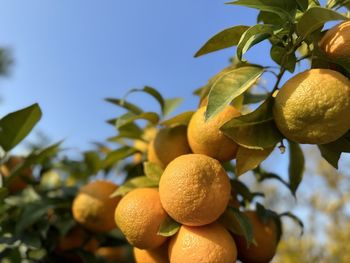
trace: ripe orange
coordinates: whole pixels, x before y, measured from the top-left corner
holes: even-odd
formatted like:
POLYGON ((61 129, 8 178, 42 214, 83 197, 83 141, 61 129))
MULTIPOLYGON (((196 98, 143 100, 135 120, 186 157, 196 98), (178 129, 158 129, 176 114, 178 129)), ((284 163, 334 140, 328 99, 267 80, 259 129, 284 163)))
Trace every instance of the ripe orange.
POLYGON ((194 227, 182 226, 176 235, 171 239, 169 247, 169 258, 171 263, 232 263, 236 262, 237 254, 236 246, 233 239, 227 230, 221 225, 217 223, 214 223, 209 225, 198 227, 194 227))
POLYGON ((350 80, 338 72, 327 69, 311 69, 298 74, 287 81, 276 95, 273 111, 276 125, 284 136, 289 139, 298 143, 317 144, 326 144, 336 140, 346 133, 350 128, 350 120, 349 116, 350 108, 350 80))
POLYGON ((231 119, 240 115, 239 111, 238 111, 232 106, 228 106, 221 112, 210 120, 205 122, 205 116, 206 106, 203 106, 196 111, 192 117, 189 124, 187 136, 188 136, 188 141, 193 153, 198 153, 207 155, 216 159, 220 161, 228 161, 234 159, 237 153, 238 145, 220 131, 220 127, 231 119))
POLYGON ((329 30, 326 33, 323 37, 320 42, 320 46, 327 55, 334 58, 349 58, 350 54, 350 48, 349 44, 350 40, 350 20, 341 23, 333 27, 329 30))
POLYGON ((166 237, 161 236, 157 234, 160 226, 167 216, 167 215, 162 206, 160 200, 158 190, 153 188, 140 188, 133 190, 123 197, 115 211, 115 222, 131 245, 141 249, 150 249, 158 247, 166 241, 166 237))
POLYGON ((127 259, 128 251, 129 250, 127 246, 118 246, 114 247, 100 247, 96 250, 95 255, 103 259, 107 262, 110 262, 127 263, 127 259))
POLYGON ((172 160, 181 155, 190 153, 191 150, 188 144, 187 137, 187 127, 182 125, 171 128, 164 128, 159 130, 155 137, 150 143, 148 150, 148 154, 147 156, 149 161, 157 164, 164 168, 169 164, 172 160))
POLYGON ((136 263, 169 263, 168 254, 168 243, 166 242, 161 246, 157 248, 150 250, 144 250, 133 247, 134 256, 136 263))
POLYGON ((187 154, 179 157, 172 161, 166 168, 160 180, 159 187, 160 199, 164 208, 170 216, 178 222, 190 226, 199 226, 209 224, 217 220, 224 211, 230 198, 230 192, 231 188, 229 179, 224 169, 218 161, 205 155, 199 154, 187 154))
MULTIPOLYGON (((23 178, 33 179, 32 173, 32 169, 30 168, 26 168, 21 174, 17 176, 9 183, 8 188, 9 192, 11 193, 15 193, 20 191, 24 189, 27 185, 27 183, 23 178)), ((6 162, 6 163, 0 166, 0 173, 5 177, 9 176, 12 170, 14 169, 24 161, 24 157, 15 156, 11 156, 6 162)))
POLYGON ((270 262, 275 255, 278 243, 277 242, 277 230, 276 225, 272 219, 266 224, 261 221, 255 211, 248 211, 244 213, 246 214, 250 220, 253 227, 253 233, 255 242, 256 241, 257 245, 252 244, 248 247, 247 243, 244 237, 240 236, 234 236, 236 243, 238 251, 238 259, 245 263, 263 263, 270 262))
POLYGON ((81 188, 78 194, 75 198, 73 202, 72 209, 73 216, 75 220, 85 227, 91 231, 100 233, 110 231, 116 227, 114 220, 114 212, 115 208, 119 202, 120 197, 110 198, 110 196, 118 187, 117 185, 111 182, 102 180, 100 180, 89 183, 81 188))

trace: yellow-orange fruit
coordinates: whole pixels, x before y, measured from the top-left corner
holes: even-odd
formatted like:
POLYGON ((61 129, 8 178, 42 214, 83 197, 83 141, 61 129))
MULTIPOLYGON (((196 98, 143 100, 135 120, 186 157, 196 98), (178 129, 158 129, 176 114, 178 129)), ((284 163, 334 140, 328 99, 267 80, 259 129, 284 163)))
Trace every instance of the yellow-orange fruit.
POLYGON ((167 216, 167 215, 161 204, 159 196, 158 190, 153 188, 140 188, 133 190, 123 197, 115 211, 115 222, 130 244, 141 249, 150 249, 158 247, 166 241, 166 237, 161 236, 157 234, 160 226, 167 216))
POLYGON ((191 150, 188 144, 187 137, 187 127, 182 125, 171 128, 164 128, 159 130, 155 137, 150 143, 148 149, 148 153, 147 157, 149 161, 157 164, 164 168, 174 159, 179 156, 185 154, 191 153, 191 150))
POLYGON ((73 216, 76 221, 91 231, 99 233, 104 232, 110 231, 116 227, 114 219, 114 211, 116 207, 120 200, 120 197, 109 198, 110 196, 118 187, 117 185, 111 182, 102 180, 100 180, 89 183, 81 188, 78 194, 75 198, 73 202, 72 209, 73 216))
MULTIPOLYGON (((14 193, 18 192, 24 189, 27 185, 27 183, 23 178, 33 179, 32 173, 32 169, 30 168, 25 168, 22 173, 12 179, 8 186, 8 188, 9 192, 14 193)), ((24 157, 15 156, 11 156, 6 162, 6 163, 0 166, 0 172, 4 177, 8 177, 13 169, 14 169, 24 161, 24 157)))
POLYGON ((319 44, 321 48, 329 57, 338 58, 350 58, 350 20, 346 21, 341 23, 333 27, 329 30, 326 33, 322 38, 319 44))
POLYGON ((327 69, 310 69, 294 76, 285 83, 276 96, 273 108, 273 112, 276 125, 283 135, 287 138, 298 143, 315 144, 326 144, 336 140, 345 134, 350 128, 350 120, 349 116, 350 108, 350 80, 338 72, 327 69))
POLYGON ((224 169, 217 160, 202 154, 187 154, 179 157, 172 161, 166 168, 161 177, 159 185, 159 190, 161 202, 164 208, 170 216, 178 222, 190 226, 199 226, 209 224, 217 220, 224 211, 228 204, 231 188, 229 179, 224 169))
POLYGON ((248 211, 244 213, 248 216, 253 228, 254 241, 256 241, 256 245, 252 244, 248 247, 247 243, 244 237, 240 236, 235 236, 234 238, 237 246, 238 254, 238 259, 245 263, 265 263, 270 262, 276 253, 277 245, 277 230, 276 225, 272 219, 265 224, 261 221, 255 211, 248 211))
POLYGON ((142 136, 142 139, 138 139, 134 140, 133 145, 133 147, 140 151, 140 152, 134 154, 133 156, 133 160, 135 164, 140 163, 143 159, 143 155, 147 152, 148 146, 151 140, 153 140, 155 136, 157 131, 155 127, 151 126, 144 129, 144 132, 142 136))
POLYGON ((171 263, 232 263, 236 262, 237 254, 237 250, 233 239, 226 229, 221 225, 217 223, 214 223, 209 225, 198 227, 194 227, 182 226, 176 235, 171 240, 169 246, 169 258, 171 263))
POLYGON ((211 119, 205 122, 205 116, 206 106, 201 107, 195 112, 190 121, 188 127, 188 131, 187 135, 189 144, 193 152, 207 155, 216 159, 220 161, 228 161, 234 159, 237 153, 238 145, 220 131, 220 127, 227 122, 235 117, 240 115, 239 111, 234 108, 235 107, 228 105, 230 106, 225 107, 224 110, 219 113, 211 119))
POLYGON ((128 249, 128 247, 126 246, 117 246, 113 247, 100 247, 96 250, 95 255, 98 257, 103 258, 105 261, 110 262, 127 263, 128 249))
POLYGON ((145 250, 139 249, 135 247, 133 248, 134 256, 136 263, 169 263, 168 254, 168 243, 166 242, 161 246, 157 248, 150 250, 145 250))

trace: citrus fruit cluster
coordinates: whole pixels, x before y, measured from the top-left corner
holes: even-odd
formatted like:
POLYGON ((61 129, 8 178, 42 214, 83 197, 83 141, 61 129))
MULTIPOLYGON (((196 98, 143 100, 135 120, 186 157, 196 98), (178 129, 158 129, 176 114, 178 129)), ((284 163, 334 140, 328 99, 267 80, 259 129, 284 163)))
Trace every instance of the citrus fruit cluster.
POLYGON ((235 190, 231 188, 230 179, 221 162, 229 161, 235 158, 239 146, 220 131, 220 127, 226 122, 240 115, 239 111, 230 105, 209 121, 205 120, 206 105, 202 105, 192 116, 188 126, 182 125, 160 129, 149 143, 146 153, 148 162, 153 163, 164 169, 161 175, 158 187, 141 187, 131 190, 120 200, 115 211, 115 222, 128 241, 134 248, 134 256, 137 263, 166 262, 176 263, 219 262, 225 263, 236 262, 237 257, 244 262, 267 262, 275 255, 277 244, 277 232, 273 220, 264 223, 257 217, 255 212, 247 212, 247 216, 252 224, 255 240, 255 244, 249 244, 244 237, 230 233, 220 219, 230 204, 237 204, 233 199, 237 197, 230 195, 235 190), (160 231, 162 224, 170 220, 180 225, 175 235, 163 235, 160 231))

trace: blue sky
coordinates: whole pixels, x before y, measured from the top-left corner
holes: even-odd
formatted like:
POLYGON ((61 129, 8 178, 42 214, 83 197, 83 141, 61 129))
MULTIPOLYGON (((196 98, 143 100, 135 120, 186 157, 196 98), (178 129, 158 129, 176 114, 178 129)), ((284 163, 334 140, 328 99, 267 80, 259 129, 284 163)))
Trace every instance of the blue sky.
MULTIPOLYGON (((41 105, 44 115, 37 129, 47 133, 53 141, 64 139, 67 147, 90 148, 90 141, 100 141, 115 134, 113 128, 103 122, 121 112, 117 108, 104 102, 104 97, 120 97, 129 89, 148 85, 158 88, 165 97, 186 97, 185 101, 179 110, 193 109, 197 102, 191 94, 194 89, 206 83, 209 78, 228 64, 228 59, 234 52, 233 48, 196 59, 192 56, 202 44, 214 34, 230 26, 241 24, 252 25, 255 21, 255 11, 250 9, 225 5, 223 1, 204 0, 190 1, 186 0, 172 1, 157 0, 151 1, 79 1, 62 0, 58 1, 35 0, 29 1, 12 0, 2 2, 0 12, 0 46, 11 47, 15 62, 10 78, 0 80, 0 93, 3 99, 0 109, 1 115, 36 102, 41 105)), ((268 61, 256 47, 248 56, 259 62, 268 61)), ((149 108, 149 101, 138 95, 132 95, 132 100, 149 108)))

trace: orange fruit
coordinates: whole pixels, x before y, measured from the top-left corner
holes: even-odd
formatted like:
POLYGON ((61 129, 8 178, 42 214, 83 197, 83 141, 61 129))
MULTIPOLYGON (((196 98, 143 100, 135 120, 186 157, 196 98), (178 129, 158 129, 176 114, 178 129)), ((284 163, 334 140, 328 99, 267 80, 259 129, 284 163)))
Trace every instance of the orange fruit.
POLYGON ((146 127, 144 130, 142 137, 142 139, 138 139, 134 140, 133 145, 133 147, 140 151, 140 152, 134 154, 133 156, 133 160, 135 164, 142 162, 144 154, 147 152, 148 146, 151 140, 153 140, 155 136, 157 131, 155 127, 151 126, 152 127, 146 127))
POLYGON ((161 246, 157 248, 149 250, 145 250, 139 249, 135 247, 133 248, 134 256, 136 263, 169 263, 168 254, 168 243, 166 242, 161 246))
POLYGON ((227 175, 224 169, 217 160, 202 154, 187 154, 179 157, 172 161, 165 169, 161 177, 159 185, 160 200, 164 208, 170 216, 178 222, 190 226, 199 226, 209 224, 217 220, 224 211, 228 204, 230 197, 231 186, 227 175))
POLYGON ((185 154, 191 153, 191 150, 188 144, 187 137, 187 127, 182 125, 171 128, 164 128, 159 130, 155 137, 150 143, 148 149, 148 153, 147 157, 149 161, 157 164, 164 168, 174 159, 179 156, 185 154))
POLYGON ((350 20, 341 23, 333 27, 329 30, 326 33, 322 38, 319 45, 320 45, 321 49, 330 57, 337 58, 349 58, 350 54, 350 48, 349 44, 350 40, 350 20))
POLYGON ((96 250, 95 254, 96 256, 104 259, 105 261, 110 262, 126 263, 127 262, 128 250, 129 250, 127 246, 116 246, 114 247, 100 247, 96 250))
POLYGON ((261 221, 255 211, 248 211, 244 213, 248 216, 253 228, 254 241, 256 241, 256 245, 252 244, 248 247, 247 243, 244 237, 240 236, 234 236, 236 243, 238 251, 238 259, 245 263, 263 263, 270 262, 275 255, 278 243, 277 242, 277 228, 275 223, 272 219, 265 224, 261 221))
POLYGON ((350 80, 338 72, 327 69, 310 69, 294 76, 286 82, 277 94, 273 108, 273 112, 276 125, 283 135, 287 138, 298 143, 315 144, 326 144, 336 140, 345 134, 350 128, 350 120, 349 116, 350 108, 350 80))
POLYGON ((83 249, 85 251, 92 253, 98 248, 98 240, 94 237, 88 234, 83 228, 79 226, 75 226, 64 236, 59 239, 57 245, 55 249, 55 253, 63 260, 63 259, 67 262, 83 262, 81 257, 75 252, 73 250, 83 249))
MULTIPOLYGON (((20 191, 24 189, 27 185, 27 183, 23 178, 33 179, 32 173, 32 169, 30 168, 25 168, 22 173, 12 179, 8 186, 8 189, 10 193, 15 193, 20 191)), ((0 166, 0 173, 5 177, 9 176, 12 170, 14 169, 24 161, 24 157, 15 156, 11 156, 4 164, 0 166)))
POLYGON ((116 227, 114 220, 114 212, 115 208, 119 202, 120 197, 109 198, 110 196, 118 187, 117 185, 111 182, 102 180, 100 180, 89 183, 81 188, 78 194, 75 198, 73 202, 72 209, 73 216, 76 221, 91 231, 99 233, 104 232, 110 231, 116 227))
POLYGON ((236 246, 233 239, 227 230, 221 225, 217 223, 214 223, 209 225, 198 227, 181 226, 177 234, 170 240, 169 249, 169 258, 171 263, 232 263, 236 262, 237 252, 236 246))
POLYGON ((228 137, 221 131, 220 132, 220 127, 231 119, 240 115, 239 111, 234 108, 235 107, 228 105, 230 106, 225 107, 224 110, 219 113, 211 119, 205 122, 205 116, 206 106, 201 107, 195 112, 190 121, 188 127, 188 131, 187 135, 189 144, 194 154, 195 153, 204 154, 223 162, 231 160, 235 158, 238 149, 238 145, 228 137))
POLYGON ((158 190, 153 188, 140 188, 133 190, 124 196, 115 210, 115 222, 125 236, 129 243, 134 246, 141 249, 150 249, 158 247, 166 241, 166 237, 161 236, 157 234, 160 226, 167 216, 167 215, 162 206, 160 200, 158 190))

